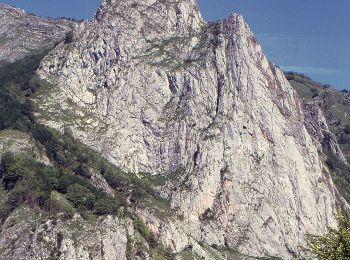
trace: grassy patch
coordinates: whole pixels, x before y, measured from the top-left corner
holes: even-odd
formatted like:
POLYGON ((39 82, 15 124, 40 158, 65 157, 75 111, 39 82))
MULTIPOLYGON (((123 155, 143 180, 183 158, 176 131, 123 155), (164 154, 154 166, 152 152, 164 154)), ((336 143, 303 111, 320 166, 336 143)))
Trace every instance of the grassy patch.
POLYGON ((209 36, 210 27, 203 27, 201 31, 196 33, 191 34, 188 36, 176 36, 163 39, 156 39, 147 42, 149 47, 141 53, 134 56, 134 59, 139 60, 146 61, 149 65, 164 68, 172 72, 184 70, 189 67, 204 67, 204 57, 210 44, 209 36), (193 46, 192 45, 194 40, 198 42, 193 46), (187 53, 183 50, 188 50, 187 53))
POLYGON ((23 132, 16 130, 7 129, 0 131, 0 138, 11 138, 19 140, 26 140, 31 137, 27 134, 23 132))
POLYGON ((3 35, 0 35, 0 46, 4 45, 10 41, 10 40, 12 40, 7 37, 3 35))
POLYGON ((300 97, 306 99, 311 99, 313 96, 312 88, 302 83, 294 81, 290 81, 290 82, 293 87, 297 92, 299 96, 300 97))

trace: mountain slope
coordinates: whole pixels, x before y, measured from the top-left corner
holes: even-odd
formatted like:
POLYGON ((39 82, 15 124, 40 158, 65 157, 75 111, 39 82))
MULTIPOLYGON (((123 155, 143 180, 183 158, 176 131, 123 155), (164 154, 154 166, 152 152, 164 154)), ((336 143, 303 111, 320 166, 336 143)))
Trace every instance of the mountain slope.
MULTIPOLYGON (((35 109, 29 99, 39 90, 45 89, 47 83, 38 79, 35 72, 42 57, 38 54, 1 67, 0 74, 0 143, 1 151, 0 174, 0 259, 45 259, 50 258, 69 259, 134 259, 138 257, 164 259, 175 256, 156 239, 154 234, 135 213, 135 208, 148 207, 162 214, 167 210, 171 212, 168 206, 160 196, 149 187, 154 187, 153 180, 140 180, 136 176, 128 174, 107 162, 94 152, 72 138, 68 132, 61 134, 38 123, 34 115, 35 109)), ((213 253, 201 247, 196 241, 191 241, 191 247, 180 252, 176 256, 189 255, 207 258, 213 253)), ((219 258, 224 258, 222 254, 240 256, 236 253, 226 250, 222 252, 214 251, 219 258)), ((168 213, 169 221, 173 221, 168 213)))
POLYGON ((350 94, 345 90, 340 91, 333 88, 328 85, 324 85, 313 81, 309 78, 307 76, 296 73, 288 73, 287 71, 286 75, 291 84, 297 91, 302 99, 313 102, 321 108, 332 132, 335 134, 340 145, 345 154, 349 154, 350 150, 349 143, 346 139, 348 133, 347 129, 350 124, 349 114, 350 112, 350 94))
POLYGON ((286 76, 290 82, 291 85, 296 89, 303 100, 307 112, 311 110, 307 108, 312 108, 313 111, 318 111, 318 114, 324 119, 320 121, 325 121, 329 124, 329 129, 318 124, 318 132, 315 136, 322 144, 324 152, 326 155, 325 161, 331 170, 333 178, 338 188, 347 201, 350 201, 350 177, 349 175, 350 169, 348 164, 350 152, 350 140, 349 121, 348 116, 350 112, 350 101, 349 103, 350 94, 345 90, 340 91, 333 88, 328 85, 324 85, 313 81, 305 75, 289 72, 285 72, 286 76))
POLYGON ((43 59, 38 75, 58 86, 46 90, 34 100, 40 107, 38 115, 42 122, 61 131, 68 129, 78 139, 127 172, 156 174, 151 177, 158 180, 159 186, 154 187, 171 206, 179 218, 169 225, 166 216, 159 216, 150 208, 137 209, 137 213, 159 237, 161 241, 175 252, 180 252, 194 240, 220 248, 230 247, 251 255, 288 257, 299 254, 298 246, 304 244, 305 232, 322 233, 327 225, 335 225, 334 213, 338 202, 342 200, 337 191, 310 135, 306 129, 301 102, 281 71, 268 61, 261 48, 241 16, 235 15, 216 23, 203 22, 194 0, 170 1, 143 0, 138 2, 112 0, 103 2, 93 21, 81 24, 74 32, 72 42, 61 43, 43 59))
POLYGON ((5 61, 10 62, 22 58, 33 53, 40 49, 45 49, 53 45, 58 41, 64 39, 66 33, 72 29, 76 23, 70 20, 45 18, 26 13, 23 10, 9 6, 4 4, 0 4, 0 63, 5 61))

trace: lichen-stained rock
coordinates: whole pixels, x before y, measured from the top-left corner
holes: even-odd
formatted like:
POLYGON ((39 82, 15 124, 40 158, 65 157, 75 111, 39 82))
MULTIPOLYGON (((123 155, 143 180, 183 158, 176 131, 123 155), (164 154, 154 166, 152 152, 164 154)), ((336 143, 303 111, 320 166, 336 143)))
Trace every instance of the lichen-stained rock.
MULTIPOLYGON (((211 245, 228 245, 250 255, 263 256, 271 255, 289 258, 294 254, 298 254, 298 246, 305 244, 304 237, 307 232, 322 233, 328 225, 334 225, 338 194, 330 178, 324 174, 324 168, 316 147, 305 127, 301 103, 280 69, 269 62, 248 26, 240 15, 234 15, 215 23, 205 23, 194 0, 154 0, 130 1, 105 0, 93 20, 82 24, 74 31, 74 42, 59 44, 43 61, 39 70, 40 76, 58 85, 40 97, 41 120, 49 125, 61 129, 69 126, 75 137, 101 153, 113 163, 130 172, 148 172, 163 175, 169 178, 161 193, 171 201, 172 208, 182 216, 179 226, 187 237, 211 245)), ((169 241, 172 250, 180 250, 183 241, 169 240, 169 232, 161 232, 158 224, 153 226, 163 241, 169 241)))
POLYGON ((0 4, 0 62, 11 62, 24 57, 38 50, 50 47, 58 41, 62 41, 65 37, 65 33, 72 29, 76 22, 65 19, 54 19, 35 16, 35 15, 28 13, 21 9, 9 6, 5 4, 0 4))

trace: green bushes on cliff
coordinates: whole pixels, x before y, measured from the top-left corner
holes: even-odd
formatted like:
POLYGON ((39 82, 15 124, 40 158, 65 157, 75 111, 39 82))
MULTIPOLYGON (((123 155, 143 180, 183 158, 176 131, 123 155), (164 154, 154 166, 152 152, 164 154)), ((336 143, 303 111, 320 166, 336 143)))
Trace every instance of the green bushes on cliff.
POLYGON ((48 212, 59 212, 64 208, 57 208, 58 205, 52 197, 52 192, 57 192, 63 196, 74 208, 84 216, 91 214, 101 215, 110 214, 117 214, 118 209, 122 203, 119 198, 109 196, 105 193, 97 189, 86 180, 71 173, 64 172, 58 169, 53 166, 45 165, 23 155, 15 155, 7 153, 1 158, 0 169, 0 178, 2 181, 2 187, 7 194, 7 200, 0 209, 0 217, 3 221, 10 212, 24 203, 48 212))
POLYGON ((28 133, 40 147, 44 149, 53 166, 44 165, 22 155, 20 156, 8 154, 4 156, 1 162, 2 169, 0 177, 8 199, 0 205, 0 216, 2 220, 15 208, 25 203, 49 212, 64 211, 69 217, 77 211, 83 215, 92 214, 96 215, 115 214, 121 204, 125 204, 126 199, 130 196, 133 204, 143 199, 164 205, 164 200, 153 190, 147 178, 140 179, 124 172, 109 163, 98 154, 73 138, 69 130, 62 133, 38 123, 34 115, 35 107, 28 98, 36 94, 37 90, 44 84, 37 76, 35 71, 39 67, 40 61, 47 51, 23 59, 10 64, 0 65, 0 130, 7 129, 15 129, 28 133), (115 189, 115 198, 111 198, 103 192, 96 189, 90 182, 93 173, 101 174, 110 186, 115 189), (51 194, 59 194, 66 202, 57 201, 57 196, 53 199, 51 194))
POLYGON ((39 67, 40 61, 47 52, 45 51, 39 54, 27 57, 16 62, 0 66, 0 130, 8 128, 16 129, 24 131, 28 131, 28 121, 33 119, 33 114, 34 108, 30 100, 23 98, 33 94, 38 88, 38 81, 35 75, 35 70, 39 67))
POLYGON ((42 86, 43 82, 38 79, 35 73, 43 54, 39 54, 0 68, 0 130, 7 129, 13 129, 28 133, 49 158, 51 165, 46 165, 22 154, 18 155, 6 154, 2 157, 0 164, 0 225, 16 208, 26 205, 50 215, 61 213, 66 218, 72 218, 77 211, 84 218, 91 219, 91 217, 104 215, 127 214, 133 218, 135 228, 138 232, 150 245, 150 255, 156 259, 172 259, 169 251, 162 248, 155 236, 143 223, 128 210, 126 201, 138 207, 145 207, 150 204, 156 209, 156 214, 168 214, 171 210, 168 201, 163 198, 151 187, 164 184, 163 178, 143 174, 141 178, 124 172, 104 159, 97 153, 73 138, 72 134, 68 130, 62 133, 39 123, 34 116, 35 107, 29 100, 42 86), (95 175, 102 176, 112 189, 114 196, 96 188, 92 183, 95 175))
POLYGON ((140 219, 136 218, 133 220, 133 224, 136 230, 141 234, 143 238, 145 238, 148 243, 151 247, 157 247, 158 244, 155 236, 150 230, 140 219))
POLYGON ((350 166, 347 164, 343 162, 332 153, 328 151, 327 155, 326 164, 330 170, 332 177, 333 182, 335 183, 337 188, 345 199, 349 202, 350 200, 350 166))
POLYGON ((350 216, 344 213, 339 213, 337 217, 338 223, 338 228, 328 228, 328 232, 324 235, 307 235, 307 238, 310 250, 315 257, 320 260, 345 260, 350 259, 350 216))

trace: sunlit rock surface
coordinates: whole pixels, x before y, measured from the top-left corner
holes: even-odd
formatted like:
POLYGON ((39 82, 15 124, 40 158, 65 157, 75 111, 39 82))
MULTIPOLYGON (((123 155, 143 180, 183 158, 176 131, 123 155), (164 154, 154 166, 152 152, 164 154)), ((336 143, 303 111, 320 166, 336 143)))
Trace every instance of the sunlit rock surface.
POLYGON ((192 239, 208 245, 227 246, 253 256, 278 256, 288 258, 298 254, 298 246, 305 245, 305 233, 322 233, 328 225, 334 225, 336 208, 339 196, 319 156, 317 148, 305 126, 302 104, 280 69, 269 62, 242 16, 234 14, 213 24, 203 21, 195 0, 159 0, 125 1, 105 0, 92 21, 80 24, 76 29, 72 43, 60 43, 43 61, 39 70, 40 76, 57 85, 38 98, 42 122, 59 129, 69 128, 76 137, 131 174, 141 172, 166 176, 167 182, 159 189, 180 217, 175 221, 155 218, 151 210, 140 210, 139 214, 165 244, 177 252, 183 250, 192 239))

